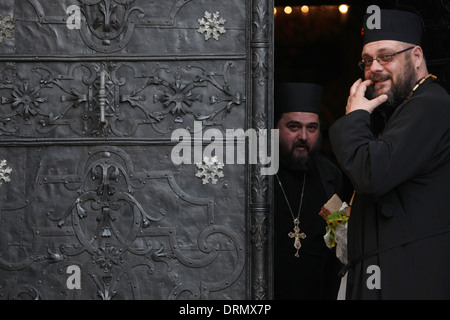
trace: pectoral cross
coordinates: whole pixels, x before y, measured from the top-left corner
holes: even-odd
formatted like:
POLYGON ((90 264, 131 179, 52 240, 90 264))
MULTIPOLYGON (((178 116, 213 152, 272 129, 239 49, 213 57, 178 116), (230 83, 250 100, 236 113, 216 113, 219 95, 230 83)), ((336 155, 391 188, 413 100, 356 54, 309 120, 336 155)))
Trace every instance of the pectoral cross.
POLYGON ((287 235, 291 238, 294 238, 294 246, 297 250, 295 256, 296 257, 298 258, 299 257, 299 253, 298 252, 301 247, 300 237, 302 239, 306 239, 306 235, 304 233, 300 233, 300 229, 299 224, 300 222, 298 218, 294 219, 294 232, 291 232, 287 235))

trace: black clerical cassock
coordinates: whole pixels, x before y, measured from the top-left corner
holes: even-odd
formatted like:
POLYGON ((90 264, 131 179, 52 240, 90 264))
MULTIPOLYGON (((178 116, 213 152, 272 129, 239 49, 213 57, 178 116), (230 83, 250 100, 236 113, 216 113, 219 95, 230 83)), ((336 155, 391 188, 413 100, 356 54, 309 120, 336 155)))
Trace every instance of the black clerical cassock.
MULTIPOLYGON (((274 180, 275 195, 274 224, 275 228, 274 245, 274 299, 336 299, 340 281, 338 274, 342 266, 336 257, 335 250, 327 248, 323 237, 326 231, 326 221, 318 214, 323 206, 336 192, 344 199, 344 179, 340 170, 330 161, 321 154, 315 154, 305 170, 295 171, 283 165, 282 158, 279 171, 274 180), (302 247, 297 251, 294 246, 295 236, 292 214, 299 217, 299 234, 307 236, 299 239, 302 247)), ((283 113, 292 112, 309 112, 319 114, 322 88, 314 84, 304 83, 280 83, 275 85, 275 111, 279 118, 283 113)))
MULTIPOLYGON (((429 76, 419 80, 412 95, 385 115, 375 112, 371 114, 364 110, 356 110, 339 119, 330 129, 330 140, 335 154, 344 171, 351 179, 356 190, 348 226, 348 257, 349 261, 347 299, 450 299, 450 212, 448 208, 450 193, 450 101, 448 93, 429 76), (377 270, 379 284, 375 287, 370 285, 373 270, 377 270), (376 134, 371 130, 375 116, 385 118, 378 124, 376 134)), ((419 17, 411 13, 394 10, 381 10, 381 30, 365 29, 363 44, 383 40, 391 40, 420 45, 421 21, 419 17)))

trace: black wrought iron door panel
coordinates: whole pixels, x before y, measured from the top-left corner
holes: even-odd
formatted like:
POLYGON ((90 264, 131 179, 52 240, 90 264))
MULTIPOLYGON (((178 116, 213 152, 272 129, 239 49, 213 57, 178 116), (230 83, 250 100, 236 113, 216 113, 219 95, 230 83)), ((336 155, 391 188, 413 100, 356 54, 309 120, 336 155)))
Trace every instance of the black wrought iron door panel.
POLYGON ((15 10, 16 28, 16 54, 57 55, 65 55, 118 54, 156 56, 160 55, 173 56, 201 55, 245 54, 246 31, 246 1, 237 0, 219 1, 170 0, 160 1, 134 0, 64 0, 56 1, 29 0, 20 2, 20 10, 15 10), (227 40, 225 53, 223 44, 220 40, 227 40), (22 41, 22 39, 39 39, 39 41, 22 41))
MULTIPOLYGON (((262 177, 256 165, 228 163, 223 159, 208 157, 213 137, 203 138, 210 128, 215 139, 225 138, 227 130, 265 129, 270 118, 266 113, 268 106, 268 24, 270 1, 230 0, 167 0, 163 1, 129 0, 2 0, 0 4, 0 299, 248 299, 256 291, 259 298, 267 297, 269 280, 260 274, 266 274, 268 191, 267 177, 262 177), (173 154, 181 141, 173 132, 181 132, 194 148, 173 154)), ((239 140, 226 146, 238 151, 239 140)))
MULTIPOLYGON (((177 168, 167 164, 165 158, 169 148, 159 148, 156 156, 149 157, 155 147, 138 147, 94 146, 88 147, 44 146, 40 147, 12 148, 6 155, 15 161, 7 164, 12 170, 10 176, 15 183, 5 183, 1 190, 0 295, 5 298, 66 299, 82 298, 87 299, 197 299, 239 297, 245 296, 245 278, 243 274, 246 251, 243 236, 245 222, 244 194, 236 192, 243 183, 240 179, 226 180, 214 187, 204 187, 200 179, 180 182, 186 176, 193 176, 192 167, 177 168), (70 276, 67 272, 69 266, 79 266, 81 273, 80 288, 69 290, 67 282, 70 276)), ((232 176, 245 176, 237 165, 236 172, 226 172, 232 176)))
POLYGON ((245 61, 233 60, 194 61, 172 62, 168 61, 154 62, 131 62, 125 61, 105 62, 87 61, 71 63, 65 62, 58 63, 46 62, 39 63, 9 62, 0 63, 0 134, 9 137, 94 138, 101 137, 169 138, 176 128, 193 129, 195 121, 201 122, 204 127, 216 126, 224 131, 230 129, 245 128, 245 61))

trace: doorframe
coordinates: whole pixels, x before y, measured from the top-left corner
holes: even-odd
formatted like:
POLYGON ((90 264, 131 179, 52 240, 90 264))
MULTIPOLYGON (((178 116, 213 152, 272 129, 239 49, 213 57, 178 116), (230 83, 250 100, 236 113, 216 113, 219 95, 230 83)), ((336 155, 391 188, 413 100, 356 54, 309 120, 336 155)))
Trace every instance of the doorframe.
MULTIPOLYGON (((267 300, 273 299, 273 243, 272 239, 273 231, 273 176, 260 174, 263 165, 259 164, 249 165, 247 191, 249 195, 249 221, 247 221, 250 264, 248 291, 252 300, 267 300)), ((274 0, 251 0, 251 22, 249 27, 250 43, 249 74, 251 74, 251 81, 249 90, 251 111, 247 115, 248 126, 254 128, 257 132, 261 129, 267 129, 268 135, 273 127, 273 87, 274 75, 273 71, 274 65, 274 0)), ((268 150, 271 150, 269 138, 268 150)))

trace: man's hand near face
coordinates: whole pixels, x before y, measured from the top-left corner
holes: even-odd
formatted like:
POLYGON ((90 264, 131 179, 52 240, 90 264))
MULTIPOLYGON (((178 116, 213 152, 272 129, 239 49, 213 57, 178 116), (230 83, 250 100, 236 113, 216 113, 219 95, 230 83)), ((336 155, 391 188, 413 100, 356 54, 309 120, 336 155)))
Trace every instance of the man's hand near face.
POLYGON ((376 98, 372 100, 368 100, 365 96, 366 91, 368 86, 373 85, 373 81, 369 80, 362 81, 362 79, 358 79, 353 85, 350 90, 350 95, 347 102, 346 110, 346 114, 356 110, 365 110, 371 113, 379 106, 388 100, 388 96, 386 94, 382 94, 376 98))

